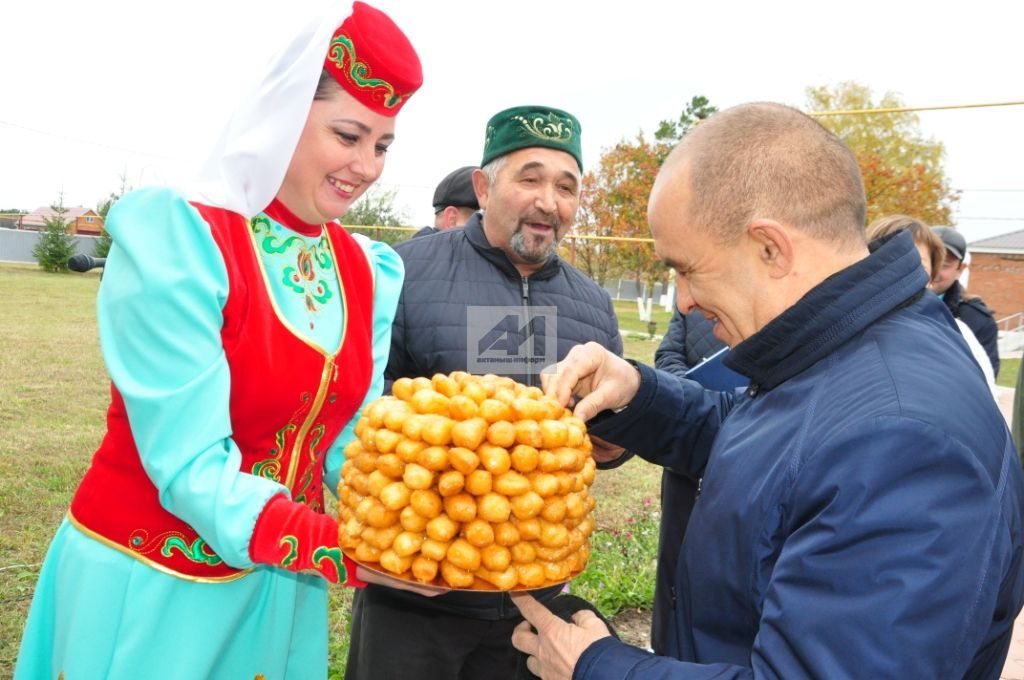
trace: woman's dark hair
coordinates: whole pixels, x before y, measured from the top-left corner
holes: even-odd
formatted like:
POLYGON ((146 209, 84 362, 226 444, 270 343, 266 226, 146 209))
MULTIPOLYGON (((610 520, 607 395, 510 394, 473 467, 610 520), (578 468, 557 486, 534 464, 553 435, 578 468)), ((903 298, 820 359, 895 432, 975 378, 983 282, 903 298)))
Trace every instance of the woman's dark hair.
POLYGON ((340 86, 331 73, 324 68, 321 73, 314 96, 314 101, 328 99, 334 96, 340 86))

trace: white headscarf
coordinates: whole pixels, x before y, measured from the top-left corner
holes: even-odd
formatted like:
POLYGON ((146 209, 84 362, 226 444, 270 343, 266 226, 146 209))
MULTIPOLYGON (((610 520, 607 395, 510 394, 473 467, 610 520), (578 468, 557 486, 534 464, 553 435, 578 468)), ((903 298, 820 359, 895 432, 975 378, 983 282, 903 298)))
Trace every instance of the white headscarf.
POLYGON ((236 110, 189 194, 191 198, 201 203, 234 211, 248 217, 256 215, 269 205, 279 190, 307 119, 331 38, 349 12, 337 0, 324 0, 321 11, 272 59, 264 77, 236 110))

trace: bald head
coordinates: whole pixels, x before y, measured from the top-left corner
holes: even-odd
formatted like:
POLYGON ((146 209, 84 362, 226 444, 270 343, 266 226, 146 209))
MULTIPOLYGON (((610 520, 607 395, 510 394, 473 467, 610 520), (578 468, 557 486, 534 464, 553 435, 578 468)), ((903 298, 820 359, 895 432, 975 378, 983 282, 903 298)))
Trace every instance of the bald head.
POLYGON ((787 223, 814 238, 841 246, 857 247, 865 244, 864 225, 866 206, 863 183, 855 156, 838 137, 798 110, 774 103, 743 104, 717 113, 689 132, 666 160, 654 188, 663 183, 688 182, 693 199, 689 216, 692 226, 710 233, 722 242, 733 242, 753 219, 765 218, 787 223))

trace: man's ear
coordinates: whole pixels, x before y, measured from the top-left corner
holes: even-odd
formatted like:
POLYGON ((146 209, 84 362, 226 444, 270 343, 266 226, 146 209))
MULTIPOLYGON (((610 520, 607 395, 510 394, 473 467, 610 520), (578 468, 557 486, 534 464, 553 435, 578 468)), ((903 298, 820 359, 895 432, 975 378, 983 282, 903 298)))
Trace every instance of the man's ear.
POLYGON ((441 228, 445 230, 455 227, 458 224, 460 216, 460 208, 453 206, 448 206, 444 209, 442 217, 441 228))
POLYGON ((794 245, 792 235, 788 228, 775 220, 756 218, 748 226, 747 233, 757 250, 757 257, 761 263, 765 265, 771 278, 782 278, 791 272, 795 263, 794 245))
POLYGON ((486 209, 487 202, 489 195, 489 181, 487 175, 480 169, 475 169, 471 176, 475 194, 481 210, 486 209))

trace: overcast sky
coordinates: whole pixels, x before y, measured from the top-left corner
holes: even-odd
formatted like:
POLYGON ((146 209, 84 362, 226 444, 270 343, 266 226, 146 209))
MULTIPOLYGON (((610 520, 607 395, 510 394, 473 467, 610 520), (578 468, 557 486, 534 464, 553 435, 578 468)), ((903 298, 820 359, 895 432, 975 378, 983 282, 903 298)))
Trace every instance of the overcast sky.
MULTIPOLYGON (((408 34, 424 62, 425 84, 402 112, 381 184, 396 191, 414 226, 430 222, 432 188, 450 169, 479 162, 486 120, 501 108, 526 103, 548 104, 575 113, 583 125, 584 163, 595 164, 603 149, 640 131, 652 134, 660 119, 675 118, 692 96, 702 93, 720 108, 751 100, 771 100, 804 107, 807 86, 854 80, 870 86, 877 96, 896 91, 907 105, 928 106, 1024 100, 1023 2, 924 2, 863 0, 859 2, 711 1, 697 2, 569 0, 523 3, 476 0, 376 0, 408 34)), ((31 209, 54 202, 62 191, 65 205, 93 206, 118 187, 123 173, 131 186, 186 183, 252 77, 282 40, 282 33, 304 17, 315 0, 180 0, 171 3, 142 0, 37 0, 31 3, 11 0, 0 5, 0 92, 0 208, 31 209)), ((947 145, 946 169, 954 187, 963 191, 956 221, 970 241, 1024 228, 1024 106, 920 113, 921 130, 947 145)))

